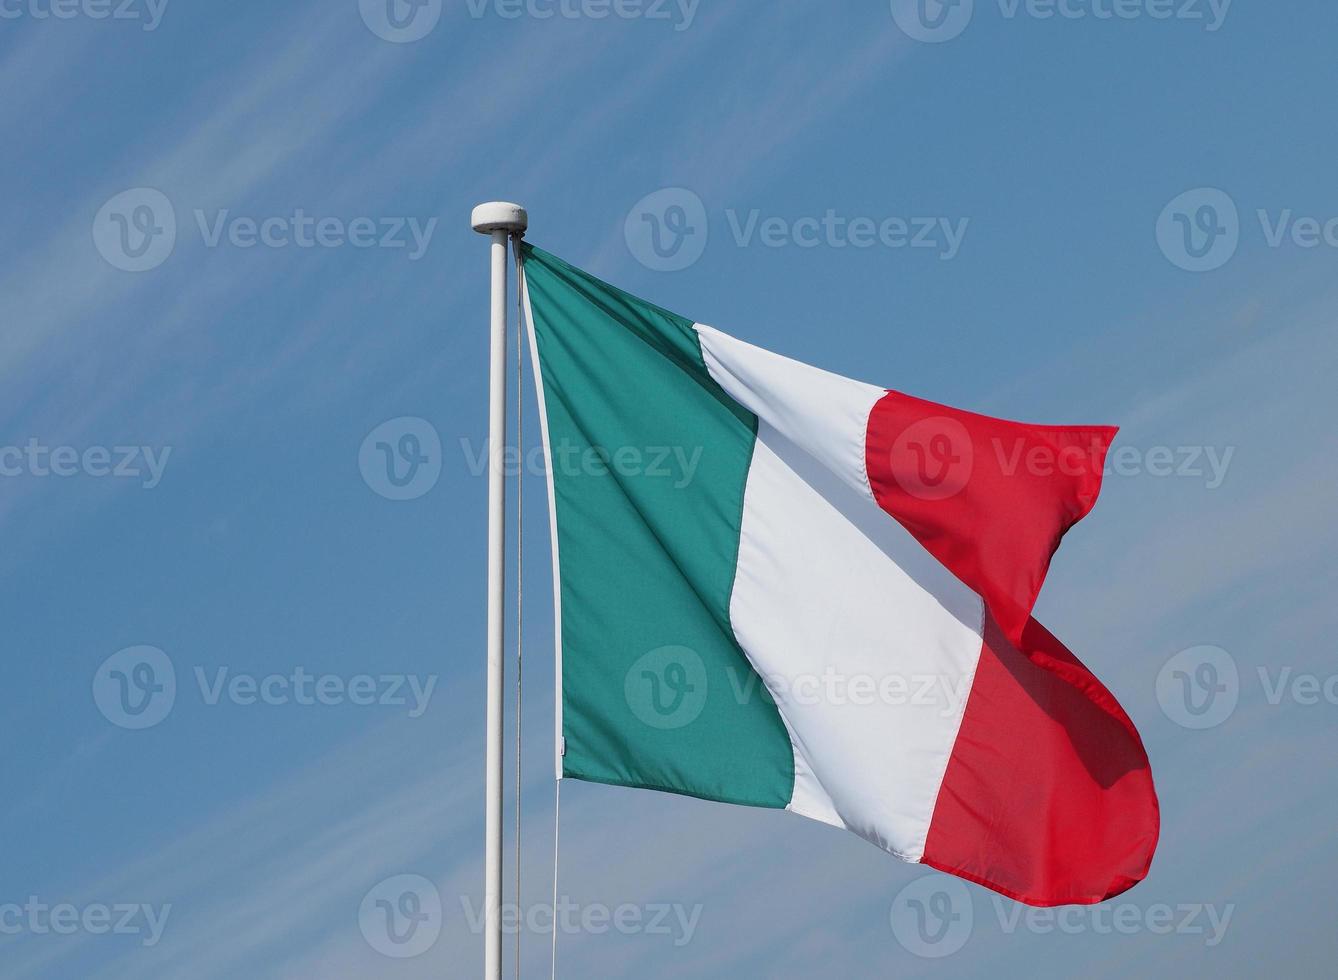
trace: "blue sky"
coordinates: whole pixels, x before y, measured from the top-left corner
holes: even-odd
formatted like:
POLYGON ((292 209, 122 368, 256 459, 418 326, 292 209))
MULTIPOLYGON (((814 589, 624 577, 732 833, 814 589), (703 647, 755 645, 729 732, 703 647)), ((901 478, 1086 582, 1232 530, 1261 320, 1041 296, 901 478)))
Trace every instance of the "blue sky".
MULTIPOLYGON (((1058 555, 1037 612, 1110 686, 1144 733, 1162 798, 1163 839, 1150 877, 1109 909, 1048 924, 970 884, 951 891, 958 941, 916 953, 895 928, 923 874, 842 833, 786 815, 577 783, 564 786, 561 890, 580 911, 633 906, 643 925, 560 934, 562 976, 903 976, 1326 975, 1333 959, 1335 735, 1333 440, 1338 195, 1333 192, 1333 5, 1093 0, 962 5, 852 4, 626 4, 450 0, 388 9, 375 3, 68 3, 0 1, 0 493, 0 730, 6 791, 0 810, 0 977, 467 977, 480 973, 482 941, 469 921, 481 893, 485 482, 474 463, 486 432, 486 246, 467 226, 476 202, 507 197, 529 207, 533 242, 665 307, 823 368, 977 411, 1034 421, 1119 423, 1126 464, 1058 555), (369 926, 406 874, 440 904, 414 957, 369 926), (177 689, 161 718, 117 707, 148 646, 171 663, 177 689), (428 474, 404 494, 377 476, 374 431, 418 434, 428 474), (647 210, 683 233, 667 272, 635 233, 647 210), (850 229, 901 222, 924 235, 852 244, 850 229), (1224 688, 1204 716, 1208 687, 1177 703, 1175 670, 1224 688)), ((543 478, 526 476, 525 920, 550 900, 552 636, 543 478)), ((546 975, 548 934, 523 929, 525 976, 546 975)), ((527 393, 526 444, 538 433, 527 393)))

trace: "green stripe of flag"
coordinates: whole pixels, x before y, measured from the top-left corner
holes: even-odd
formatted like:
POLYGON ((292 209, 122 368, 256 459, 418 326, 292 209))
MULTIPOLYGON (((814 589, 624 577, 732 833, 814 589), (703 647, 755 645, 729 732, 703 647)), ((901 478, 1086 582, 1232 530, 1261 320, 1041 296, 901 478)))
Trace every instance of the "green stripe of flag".
POLYGON ((745 486, 755 439, 757 419, 725 394, 708 375, 692 323, 608 285, 525 243, 522 247, 544 389, 555 493, 562 610, 564 776, 758 806, 783 807, 790 802, 794 779, 792 746, 776 708, 734 639, 729 618, 745 486))

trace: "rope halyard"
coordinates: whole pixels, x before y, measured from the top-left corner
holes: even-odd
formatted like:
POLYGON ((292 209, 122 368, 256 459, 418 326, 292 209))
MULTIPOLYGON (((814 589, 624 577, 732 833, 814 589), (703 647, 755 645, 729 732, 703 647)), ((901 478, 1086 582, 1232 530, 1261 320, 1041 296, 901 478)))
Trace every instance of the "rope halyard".
MULTIPOLYGON (((520 765, 521 669, 522 659, 521 648, 520 615, 522 597, 520 573, 521 558, 523 553, 520 518, 521 495, 518 485, 517 494, 517 681, 516 706, 517 725, 516 852, 516 891, 518 904, 520 899, 520 765)), ((517 274, 517 300, 518 306, 517 329, 517 440, 518 454, 523 462, 523 444, 521 438, 521 410, 523 406, 523 368, 522 364, 525 326, 525 277, 523 260, 520 253, 520 236, 513 236, 517 274)), ((550 978, 556 980, 557 974, 558 933, 556 913, 559 894, 561 780, 555 779, 552 887, 553 924, 550 959, 550 978)), ((516 956, 517 980, 520 978, 520 942, 518 929, 516 956)))
POLYGON ((560 801, 562 780, 558 778, 555 782, 554 835, 553 892, 552 896, 553 924, 551 958, 551 980, 556 980, 557 974, 556 970, 558 939, 557 914, 558 894, 558 886, 560 830, 560 801))

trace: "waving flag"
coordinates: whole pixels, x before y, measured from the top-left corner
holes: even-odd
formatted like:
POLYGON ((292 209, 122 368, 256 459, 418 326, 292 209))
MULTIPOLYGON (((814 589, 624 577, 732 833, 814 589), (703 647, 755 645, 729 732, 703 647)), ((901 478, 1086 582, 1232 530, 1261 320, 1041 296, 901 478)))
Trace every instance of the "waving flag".
POLYGON ((1031 426, 963 412, 838 376, 771 353, 632 297, 530 245, 520 245, 549 474, 558 636, 560 776, 754 806, 782 808, 853 832, 900 858, 945 870, 1033 905, 1099 902, 1145 877, 1158 836, 1158 809, 1148 761, 1136 729, 1108 690, 1030 612, 1062 535, 1094 505, 1113 428, 1031 426))

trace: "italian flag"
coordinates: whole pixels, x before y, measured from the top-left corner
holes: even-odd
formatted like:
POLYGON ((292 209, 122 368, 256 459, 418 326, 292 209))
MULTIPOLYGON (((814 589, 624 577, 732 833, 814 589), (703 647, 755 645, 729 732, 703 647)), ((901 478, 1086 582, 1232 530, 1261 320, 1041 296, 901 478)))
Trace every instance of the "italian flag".
POLYGON ((633 297, 523 242, 523 286, 548 468, 557 633, 559 776, 750 806, 780 808, 853 832, 897 857, 952 873, 1034 906, 1095 903, 1125 891, 1146 876, 1159 833, 1158 807, 1146 752, 1130 719, 1103 684, 1030 614, 1052 555, 1064 533, 1093 508, 1113 428, 1033 426, 972 414, 839 376, 772 353, 633 297))

